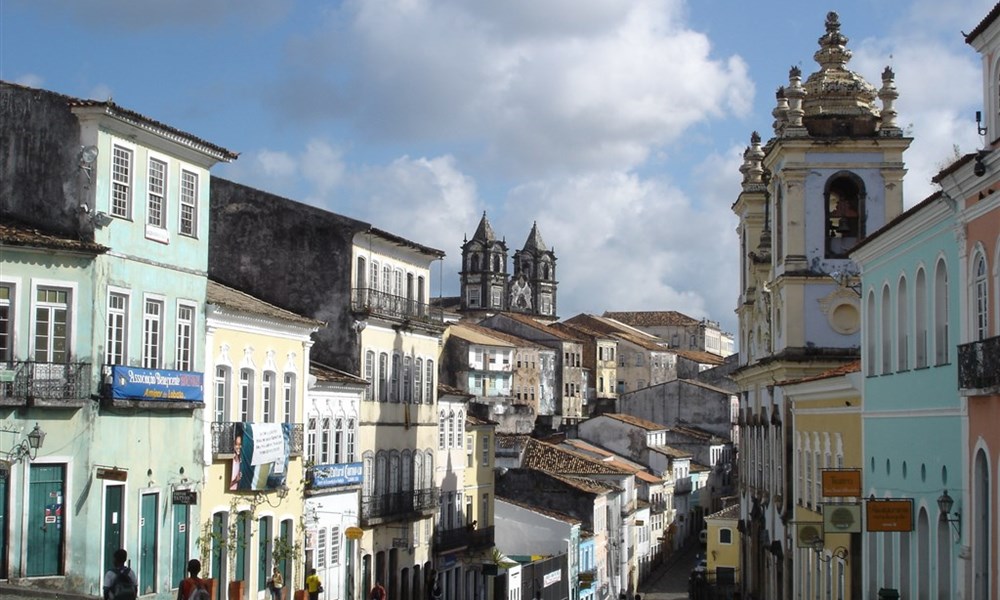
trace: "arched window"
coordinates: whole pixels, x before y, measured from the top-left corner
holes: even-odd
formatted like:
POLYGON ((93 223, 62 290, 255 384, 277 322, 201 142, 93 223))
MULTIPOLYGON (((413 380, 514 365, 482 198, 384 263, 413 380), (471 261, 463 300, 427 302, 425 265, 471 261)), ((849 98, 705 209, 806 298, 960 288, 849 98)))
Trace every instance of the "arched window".
POLYGON ((352 418, 347 419, 346 440, 346 455, 345 462, 351 463, 356 461, 356 420, 352 418))
POLYGON ((897 346, 897 371, 904 371, 908 369, 909 346, 908 341, 909 322, 908 315, 908 306, 907 283, 905 277, 901 277, 898 283, 896 308, 897 346))
POLYGON ((866 362, 865 366, 868 377, 876 375, 876 350, 877 346, 876 339, 877 324, 875 308, 875 294, 873 290, 869 290, 867 299, 866 320, 866 343, 865 347, 866 353, 866 362))
POLYGON ((917 270, 914 294, 914 323, 916 332, 915 341, 915 368, 924 368, 928 365, 927 304, 927 291, 925 271, 921 268, 917 270))
POLYGON ((981 448, 977 451, 974 463, 974 471, 972 497, 973 501, 973 515, 971 521, 973 536, 972 562, 974 586, 972 597, 977 598, 987 598, 991 587, 990 576, 990 547, 991 541, 988 532, 995 531, 996 525, 991 523, 992 507, 991 492, 992 488, 989 464, 985 451, 981 448))
POLYGON ((374 456, 371 451, 366 451, 363 455, 362 459, 363 467, 363 477, 364 495, 370 497, 374 495, 375 486, 374 456))
POLYGON ((434 361, 430 359, 426 359, 425 380, 425 403, 429 404, 433 404, 434 400, 434 361))
POLYGON ((419 404, 423 403, 424 391, 422 380, 423 364, 423 359, 419 358, 416 358, 414 368, 414 391, 415 395, 413 401, 414 403, 419 404))
POLYGON ((470 271, 478 271, 480 263, 479 255, 476 253, 472 253, 470 256, 470 261, 469 265, 470 271))
POLYGON ((881 343, 881 374, 888 374, 892 372, 892 341, 893 337, 891 329, 891 312, 890 293, 888 285, 884 285, 882 290, 881 309, 880 319, 881 325, 880 337, 881 343))
POLYGON ((389 402, 400 402, 400 389, 401 361, 400 353, 393 353, 392 358, 392 367, 390 373, 390 383, 389 402))
POLYGON ((543 263, 542 273, 543 272, 542 278, 546 280, 550 279, 550 271, 549 264, 547 263, 543 263))
POLYGON ((401 461, 401 474, 402 478, 401 483, 401 491, 411 491, 413 488, 413 458, 411 450, 407 449, 402 452, 401 461))
POLYGON ((446 421, 447 417, 445 411, 441 410, 439 418, 439 432, 438 430, 439 438, 439 449, 444 450, 446 446, 446 429, 447 423, 446 421))
POLYGON ((864 185, 860 178, 852 173, 843 172, 835 175, 827 181, 825 193, 825 220, 826 258, 847 258, 849 250, 865 237, 864 227, 865 199, 864 185))
POLYGON ((385 351, 379 354, 379 358, 378 389, 377 388, 379 402, 384 402, 388 401, 388 395, 389 389, 388 380, 389 374, 388 359, 388 355, 385 351))
POLYGON ((384 495, 389 492, 388 467, 388 455, 383 451, 379 451, 375 458, 375 493, 384 495))
POLYGON ((390 452, 389 467, 389 493, 393 494, 401 491, 400 455, 398 451, 394 450, 390 452))
POLYGON ((988 289, 989 289, 985 256, 977 253, 973 267, 973 331, 974 341, 985 340, 989 335, 989 316, 988 289))
POLYGON ((415 489, 423 489, 423 480, 425 471, 423 454, 419 451, 415 451, 413 456, 414 464, 414 477, 415 489))
POLYGON ((372 261, 371 263, 370 270, 369 285, 372 290, 379 290, 379 266, 378 262, 372 261))
POLYGON ((421 484, 423 489, 429 489, 433 488, 432 480, 434 471, 433 466, 433 452, 430 450, 426 450, 424 454, 424 463, 425 467, 421 484))
POLYGON ((948 290, 948 278, 946 265, 943 259, 938 261, 935 269, 934 292, 934 333, 935 365, 941 365, 947 364, 949 355, 948 290))
POLYGON ((494 254, 493 259, 493 271, 498 272, 502 272, 501 263, 501 258, 499 254, 494 254))

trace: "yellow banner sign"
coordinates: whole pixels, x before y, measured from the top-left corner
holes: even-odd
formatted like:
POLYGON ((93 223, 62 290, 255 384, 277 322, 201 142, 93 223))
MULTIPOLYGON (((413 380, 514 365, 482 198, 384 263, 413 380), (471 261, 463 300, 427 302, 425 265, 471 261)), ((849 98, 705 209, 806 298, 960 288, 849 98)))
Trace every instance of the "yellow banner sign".
POLYGON ((885 499, 883 500, 870 500, 866 502, 866 531, 871 532, 908 532, 913 530, 913 499, 885 499))
POLYGON ((822 477, 822 495, 826 497, 861 497, 861 470, 847 470, 823 469, 821 473, 822 477))

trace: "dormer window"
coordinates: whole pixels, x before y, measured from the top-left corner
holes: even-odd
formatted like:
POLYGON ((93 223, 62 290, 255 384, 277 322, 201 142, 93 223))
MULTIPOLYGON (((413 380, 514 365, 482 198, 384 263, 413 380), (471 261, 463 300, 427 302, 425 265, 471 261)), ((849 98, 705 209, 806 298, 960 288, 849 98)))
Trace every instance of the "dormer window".
POLYGON ((834 175, 827 183, 825 195, 825 224, 826 258, 846 258, 850 249, 864 238, 864 185, 856 175, 848 173, 834 175))

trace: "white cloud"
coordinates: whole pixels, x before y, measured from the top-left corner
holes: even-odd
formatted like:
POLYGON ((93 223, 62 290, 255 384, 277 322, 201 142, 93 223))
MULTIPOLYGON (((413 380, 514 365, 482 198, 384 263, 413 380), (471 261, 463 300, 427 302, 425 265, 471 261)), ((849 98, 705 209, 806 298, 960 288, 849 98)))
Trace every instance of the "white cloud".
POLYGON ((685 27, 678 17, 680 3, 651 0, 574 6, 572 19, 553 7, 510 11, 450 1, 377 0, 346 3, 322 29, 289 45, 287 79, 273 86, 275 107, 287 111, 291 118, 348 118, 361 134, 378 139, 462 144, 462 159, 493 171, 536 177, 595 168, 629 169, 643 162, 654 148, 675 141, 690 124, 725 113, 746 114, 753 91, 744 62, 740 58, 714 59, 708 38, 685 27))
POLYGON ((41 88, 45 85, 45 81, 43 77, 34 73, 25 73, 15 78, 13 82, 28 87, 37 88, 41 88))

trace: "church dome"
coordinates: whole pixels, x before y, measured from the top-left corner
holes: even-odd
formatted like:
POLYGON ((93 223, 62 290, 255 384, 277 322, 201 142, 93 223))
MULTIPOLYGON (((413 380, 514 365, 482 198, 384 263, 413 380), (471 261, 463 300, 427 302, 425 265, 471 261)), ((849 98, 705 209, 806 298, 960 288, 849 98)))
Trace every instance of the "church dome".
POLYGON ((809 76, 803 87, 805 92, 802 104, 803 122, 812 136, 854 136, 875 134, 880 115, 875 103, 877 89, 857 73, 848 69, 847 64, 853 54, 845 47, 849 39, 841 33, 839 18, 837 12, 828 12, 825 23, 826 32, 819 40, 820 48, 813 56, 821 68, 809 76))

